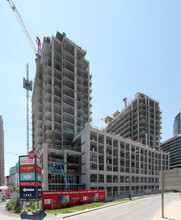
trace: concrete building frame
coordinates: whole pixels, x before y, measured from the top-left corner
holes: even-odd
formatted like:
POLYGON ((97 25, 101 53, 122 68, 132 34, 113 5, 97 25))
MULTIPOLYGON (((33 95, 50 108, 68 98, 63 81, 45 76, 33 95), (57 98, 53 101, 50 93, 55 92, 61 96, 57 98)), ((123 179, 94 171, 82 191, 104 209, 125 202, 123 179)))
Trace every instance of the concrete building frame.
POLYGON ((81 146, 81 183, 84 184, 86 189, 107 189, 107 196, 124 196, 130 194, 141 194, 159 192, 159 171, 169 169, 169 154, 154 148, 151 148, 140 143, 136 143, 130 139, 123 138, 118 135, 113 135, 108 133, 104 130, 101 131, 90 126, 87 122, 85 128, 75 140, 75 143, 80 144, 81 146))

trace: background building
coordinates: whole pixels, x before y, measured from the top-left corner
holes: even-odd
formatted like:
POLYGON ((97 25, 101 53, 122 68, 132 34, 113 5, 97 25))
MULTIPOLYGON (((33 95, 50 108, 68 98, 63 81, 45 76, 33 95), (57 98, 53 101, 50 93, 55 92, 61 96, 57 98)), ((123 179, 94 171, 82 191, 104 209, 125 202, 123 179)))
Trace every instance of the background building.
POLYGON ((10 168, 9 173, 9 177, 8 186, 14 186, 18 187, 19 185, 19 164, 17 163, 16 165, 10 168))
POLYGON ((173 129, 173 135, 175 136, 181 133, 181 112, 179 112, 175 118, 174 120, 173 129))
POLYGON ((137 93, 135 96, 134 100, 129 103, 127 107, 120 112, 119 111, 115 112, 114 117, 114 118, 108 116, 105 121, 106 122, 108 123, 106 130, 109 133, 115 134, 119 134, 121 136, 126 138, 130 138, 134 141, 136 141, 144 144, 154 148, 159 148, 160 142, 160 137, 161 131, 160 133, 161 125, 161 114, 159 104, 158 102, 141 93, 137 93))
POLYGON ((144 145, 140 143, 137 143, 129 139, 123 138, 118 135, 113 135, 106 132, 105 130, 101 131, 91 127, 89 123, 87 123, 84 131, 82 131, 75 141, 78 145, 81 144, 81 174, 81 183, 84 184, 86 189, 106 189, 107 193, 107 196, 124 196, 133 193, 134 195, 139 194, 159 192, 159 170, 167 170, 169 167, 169 154, 164 152, 144 145))
POLYGON ((169 152, 170 154, 170 168, 179 167, 181 167, 181 134, 179 134, 167 140, 162 143, 161 144, 161 149, 166 152, 169 152))
POLYGON ((4 174, 4 135, 3 120, 1 114, 0 116, 0 185, 4 184, 5 179, 4 174))
POLYGON ((68 39, 64 33, 62 34, 57 32, 56 37, 52 36, 53 38, 45 37, 43 43, 41 60, 37 64, 32 100, 32 133, 33 149, 37 155, 37 153, 42 153, 43 162, 45 167, 43 175, 43 187, 47 189, 66 189, 60 167, 62 167, 69 183, 70 183, 72 189, 77 189, 78 185, 80 182, 80 147, 78 151, 74 148, 73 140, 84 128, 85 123, 91 121, 91 77, 89 69, 89 62, 85 59, 86 51, 68 39), (59 167, 55 168, 54 166, 55 162, 59 167))

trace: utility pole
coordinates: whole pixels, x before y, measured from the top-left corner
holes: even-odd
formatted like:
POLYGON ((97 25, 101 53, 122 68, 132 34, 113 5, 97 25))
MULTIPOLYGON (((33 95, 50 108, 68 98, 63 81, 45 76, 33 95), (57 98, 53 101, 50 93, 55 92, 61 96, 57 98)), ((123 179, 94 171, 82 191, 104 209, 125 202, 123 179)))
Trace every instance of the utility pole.
POLYGON ((162 167, 161 176, 162 180, 161 181, 161 193, 162 207, 162 218, 164 218, 164 172, 162 167))
POLYGON ((29 152, 29 91, 32 91, 32 81, 29 81, 29 65, 27 62, 26 70, 27 76, 26 80, 24 77, 23 80, 23 88, 27 89, 26 90, 26 111, 27 127, 27 155, 29 152))

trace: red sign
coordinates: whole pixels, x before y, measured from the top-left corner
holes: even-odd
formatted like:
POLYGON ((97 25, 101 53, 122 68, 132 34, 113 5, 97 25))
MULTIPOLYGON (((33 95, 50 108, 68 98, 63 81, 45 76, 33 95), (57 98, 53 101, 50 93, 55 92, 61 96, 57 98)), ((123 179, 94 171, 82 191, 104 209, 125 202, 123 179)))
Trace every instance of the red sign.
POLYGON ((38 184, 35 182, 21 182, 20 181, 19 186, 36 186, 38 184))
POLYGON ((37 173, 41 174, 41 169, 38 165, 37 168, 37 173))
POLYGON ((20 173, 24 173, 35 172, 35 165, 24 165, 22 166, 21 164, 20 169, 20 173))
POLYGON ((53 209, 60 208, 68 206, 75 206, 80 204, 84 204, 88 203, 105 201, 105 191, 104 189, 102 190, 86 190, 68 191, 43 191, 42 194, 42 206, 44 210, 47 209, 53 209))
POLYGON ((42 183, 36 182, 21 182, 20 181, 19 186, 42 186, 42 183))
POLYGON ((9 183, 9 176, 6 176, 7 180, 7 183, 9 183))
POLYGON ((29 157, 29 159, 34 159, 35 155, 34 151, 30 151, 28 155, 29 157))

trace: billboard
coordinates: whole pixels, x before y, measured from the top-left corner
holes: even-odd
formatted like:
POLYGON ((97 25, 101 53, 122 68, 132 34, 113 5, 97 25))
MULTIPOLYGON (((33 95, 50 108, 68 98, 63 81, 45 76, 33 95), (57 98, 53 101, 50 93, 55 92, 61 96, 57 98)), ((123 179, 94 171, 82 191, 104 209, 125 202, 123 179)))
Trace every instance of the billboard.
POLYGON ((47 209, 53 209, 65 207, 70 206, 75 206, 80 204, 84 204, 88 203, 105 201, 105 190, 103 189, 101 190, 85 190, 65 191, 43 191, 42 194, 42 206, 44 210, 47 209))

